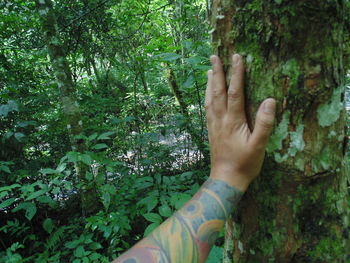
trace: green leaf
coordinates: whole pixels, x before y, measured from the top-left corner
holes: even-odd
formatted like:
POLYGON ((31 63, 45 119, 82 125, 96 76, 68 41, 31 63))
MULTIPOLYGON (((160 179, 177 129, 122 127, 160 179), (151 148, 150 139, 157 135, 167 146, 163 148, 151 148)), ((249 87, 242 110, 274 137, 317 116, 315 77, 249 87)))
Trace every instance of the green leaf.
POLYGON ((88 172, 86 172, 85 177, 88 181, 90 181, 94 178, 92 173, 88 172))
POLYGON ((273 0, 276 2, 274 3, 281 4, 283 0, 273 0))
POLYGON ((193 75, 190 75, 187 79, 185 83, 184 82, 182 86, 185 88, 189 88, 193 86, 195 82, 195 79, 193 75))
POLYGON ((40 172, 44 174, 54 174, 58 173, 58 171, 50 168, 43 168, 45 169, 41 169, 40 172))
POLYGON ((180 176, 180 180, 183 181, 188 181, 192 178, 194 173, 190 171, 188 172, 182 173, 180 176))
POLYGON ((0 105, 0 116, 2 116, 7 117, 8 113, 15 111, 18 111, 18 106, 16 102, 12 100, 11 100, 6 104, 0 105))
POLYGON ((172 214, 172 212, 169 206, 165 205, 164 205, 160 207, 159 210, 159 214, 164 217, 170 217, 172 214))
POLYGON ((89 259, 93 261, 94 262, 99 262, 97 260, 101 258, 101 255, 97 253, 92 253, 89 257, 89 259))
POLYGON ((0 188, 0 192, 4 191, 8 191, 13 189, 16 188, 21 187, 21 185, 19 184, 12 184, 12 185, 1 187, 0 188))
POLYGON ((117 190, 115 186, 110 184, 105 185, 103 187, 103 191, 105 191, 113 195, 116 194, 117 190))
POLYGON ((157 223, 160 224, 162 220, 161 216, 159 214, 153 213, 148 213, 143 215, 145 219, 153 223, 157 223))
POLYGON ((102 133, 97 139, 98 140, 103 140, 110 139, 110 136, 116 133, 114 132, 104 132, 106 133, 102 133))
POLYGON ((8 131, 10 132, 6 132, 4 135, 4 138, 8 139, 15 133, 8 131))
POLYGON ((93 146, 92 149, 98 150, 108 148, 108 145, 104 144, 97 144, 93 146))
POLYGON ((10 198, 0 203, 0 209, 6 208, 7 207, 11 205, 15 202, 16 198, 10 198))
POLYGON ((18 242, 17 242, 13 244, 12 244, 10 248, 11 251, 14 252, 19 249, 22 248, 24 248, 24 246, 18 242))
POLYGON ((65 242, 65 247, 72 249, 77 247, 80 243, 80 240, 72 240, 74 241, 70 241, 66 243, 65 242))
POLYGON ((49 204, 51 206, 55 204, 55 201, 52 200, 51 197, 44 195, 46 196, 38 196, 40 197, 36 198, 36 202, 37 201, 44 204, 49 204))
POLYGON ((191 195, 183 193, 179 193, 181 194, 175 194, 171 196, 170 201, 173 206, 177 209, 180 209, 185 203, 191 199, 191 195))
POLYGON ((73 162, 73 163, 78 161, 79 155, 79 153, 77 152, 68 152, 66 155, 68 159, 69 162, 73 162))
POLYGON ((107 226, 105 227, 104 228, 104 232, 103 236, 106 238, 108 238, 111 234, 113 229, 111 228, 113 227, 107 226))
POLYGON ((160 54, 153 57, 156 58, 157 58, 161 60, 162 61, 171 62, 169 61, 174 61, 182 57, 181 55, 174 53, 162 53, 164 54, 160 54))
POLYGON ((148 212, 152 210, 158 203, 158 198, 154 197, 156 196, 150 196, 152 197, 148 200, 150 201, 146 203, 147 210, 148 212))
POLYGON ((88 154, 83 154, 81 155, 80 156, 80 160, 87 165, 91 165, 92 161, 92 159, 90 155, 88 154))
POLYGON ((4 165, 0 165, 0 170, 4 171, 5 172, 10 174, 11 172, 8 166, 4 165))
POLYGON ((45 219, 43 223, 43 227, 46 232, 50 234, 52 231, 54 227, 54 226, 53 222, 51 218, 46 218, 48 219, 45 219))
POLYGON ((21 203, 11 211, 16 212, 20 210, 25 210, 25 217, 29 220, 31 220, 33 218, 37 211, 36 205, 34 203, 30 202, 23 202, 25 203, 21 203))
POLYGON ((94 133, 88 137, 88 141, 92 141, 97 138, 98 134, 96 133, 94 133))
POLYGON ((84 141, 89 139, 87 138, 88 137, 82 134, 77 134, 79 135, 75 135, 74 138, 74 139, 79 140, 84 140, 84 141))
POLYGON ((20 127, 35 126, 37 123, 34 121, 21 121, 17 123, 17 126, 20 127))
POLYGON ((74 253, 76 257, 80 258, 84 256, 85 254, 85 250, 83 246, 79 246, 75 249, 74 253))
POLYGON ((219 247, 215 246, 211 249, 211 250, 209 255, 206 261, 206 263, 214 263, 221 262, 222 260, 223 253, 223 249, 219 247))
POLYGON ((160 225, 157 223, 153 223, 151 224, 145 229, 144 236, 146 236, 151 233, 154 229, 155 229, 160 225))
POLYGON ((36 198, 44 194, 48 191, 47 189, 44 189, 37 191, 30 194, 26 199, 26 201, 28 201, 36 198))
POLYGON ((110 203, 111 200, 110 195, 108 192, 103 192, 102 197, 102 202, 106 210, 108 210, 110 203))
POLYGON ((22 141, 22 139, 26 136, 22 133, 18 132, 17 131, 14 135, 16 139, 20 142, 22 141))
POLYGON ((97 242, 92 242, 94 243, 89 244, 89 248, 92 250, 97 250, 103 248, 101 244, 97 242))
POLYGON ((192 65, 193 67, 193 65, 197 65, 201 63, 202 61, 206 59, 206 58, 201 57, 197 56, 193 56, 193 57, 188 58, 187 57, 186 62, 192 65))

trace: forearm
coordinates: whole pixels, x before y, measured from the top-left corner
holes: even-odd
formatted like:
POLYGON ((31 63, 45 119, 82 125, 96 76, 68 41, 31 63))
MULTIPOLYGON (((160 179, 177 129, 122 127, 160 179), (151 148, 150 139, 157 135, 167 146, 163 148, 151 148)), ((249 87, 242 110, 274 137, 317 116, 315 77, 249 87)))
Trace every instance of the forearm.
POLYGON ((205 262, 210 250, 226 220, 235 208, 243 193, 236 188, 220 180, 212 179, 208 179, 201 188, 188 203, 149 235, 124 254, 114 262, 122 263, 150 262, 168 262, 176 263, 205 262))

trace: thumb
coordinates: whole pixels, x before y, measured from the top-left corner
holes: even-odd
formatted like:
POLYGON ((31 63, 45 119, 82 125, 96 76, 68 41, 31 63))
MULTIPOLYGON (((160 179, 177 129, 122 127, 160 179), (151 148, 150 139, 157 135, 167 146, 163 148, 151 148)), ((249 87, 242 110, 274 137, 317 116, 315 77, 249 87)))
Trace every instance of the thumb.
POLYGON ((267 143, 272 130, 274 125, 276 106, 276 102, 273 98, 269 98, 265 100, 264 100, 262 104, 260 106, 256 116, 255 125, 252 135, 251 139, 254 146, 254 147, 263 148, 265 147, 267 143))

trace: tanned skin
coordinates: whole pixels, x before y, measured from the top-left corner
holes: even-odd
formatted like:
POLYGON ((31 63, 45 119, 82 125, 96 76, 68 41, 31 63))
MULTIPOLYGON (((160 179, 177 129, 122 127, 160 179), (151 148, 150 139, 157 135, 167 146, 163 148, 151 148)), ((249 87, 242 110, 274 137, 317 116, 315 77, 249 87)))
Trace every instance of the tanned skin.
POLYGON ((149 235, 113 262, 118 263, 195 263, 205 261, 221 229, 250 183, 260 172, 264 157, 266 145, 274 123, 276 103, 274 99, 269 98, 262 102, 257 114, 254 130, 249 130, 244 109, 244 67, 242 59, 237 53, 232 58, 232 74, 230 82, 227 86, 225 75, 221 61, 217 56, 211 56, 212 70, 208 70, 208 81, 206 93, 206 112, 211 154, 211 170, 210 177, 188 203, 162 224, 149 235))

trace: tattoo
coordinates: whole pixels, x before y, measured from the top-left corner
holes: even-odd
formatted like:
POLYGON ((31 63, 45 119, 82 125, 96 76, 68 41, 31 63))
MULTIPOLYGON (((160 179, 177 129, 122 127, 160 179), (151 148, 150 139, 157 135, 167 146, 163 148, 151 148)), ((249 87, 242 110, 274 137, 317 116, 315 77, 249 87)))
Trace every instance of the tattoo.
POLYGON ((119 263, 182 263, 191 263, 204 262, 207 257, 212 246, 215 242, 221 229, 244 193, 220 180, 209 179, 204 183, 202 187, 187 204, 162 224, 149 235, 115 261, 119 263))

